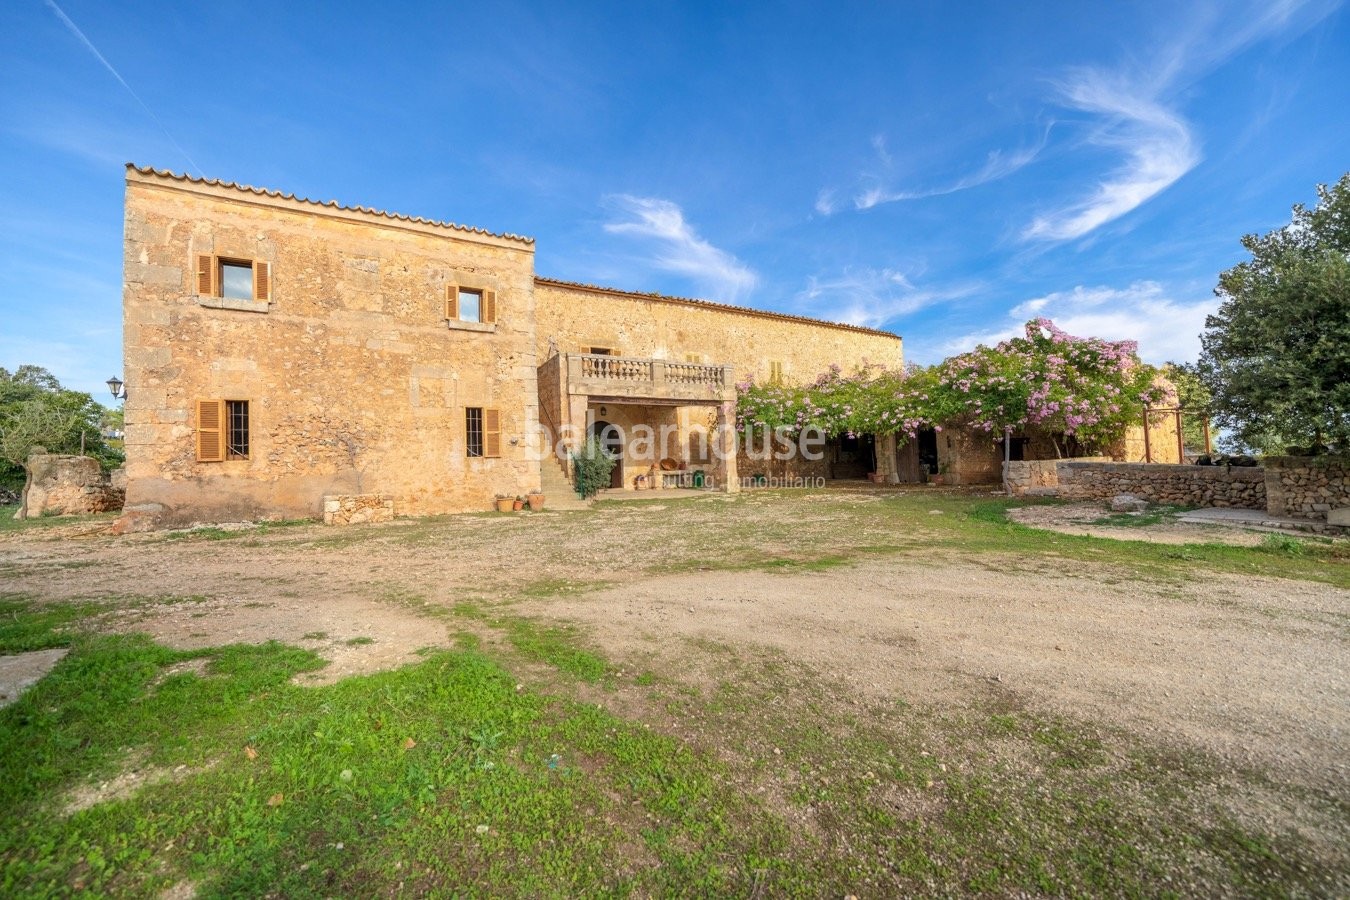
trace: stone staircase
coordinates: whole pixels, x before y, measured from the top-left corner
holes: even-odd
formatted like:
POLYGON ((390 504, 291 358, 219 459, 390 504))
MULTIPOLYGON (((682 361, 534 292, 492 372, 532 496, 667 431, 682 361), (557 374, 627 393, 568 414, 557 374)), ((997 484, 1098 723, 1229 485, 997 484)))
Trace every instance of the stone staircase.
POLYGON ((545 497, 545 510, 573 510, 588 509, 590 505, 589 501, 585 501, 578 497, 572 485, 565 475, 560 461, 551 456, 546 456, 541 462, 541 487, 545 497))

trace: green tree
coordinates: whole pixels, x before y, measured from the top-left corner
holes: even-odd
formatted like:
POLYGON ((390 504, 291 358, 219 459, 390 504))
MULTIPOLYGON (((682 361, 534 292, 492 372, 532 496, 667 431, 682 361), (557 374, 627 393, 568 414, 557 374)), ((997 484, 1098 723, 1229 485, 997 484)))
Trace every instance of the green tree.
POLYGON ((1261 453, 1281 453, 1288 443, 1350 451, 1350 176, 1349 172, 1333 186, 1318 185, 1318 204, 1310 210, 1297 203, 1290 224, 1265 235, 1246 235, 1241 241, 1252 257, 1221 274, 1216 293, 1223 301, 1218 311, 1207 318, 1198 369, 1213 394, 1212 408, 1216 422, 1229 429, 1237 442, 1261 453))
POLYGON ((23 486, 27 456, 37 446, 58 453, 79 453, 83 444, 85 454, 99 459, 106 469, 121 463, 123 455, 104 439, 104 424, 110 412, 85 393, 63 388, 55 377, 43 367, 22 364, 13 373, 0 366, 0 485, 17 490, 23 486))

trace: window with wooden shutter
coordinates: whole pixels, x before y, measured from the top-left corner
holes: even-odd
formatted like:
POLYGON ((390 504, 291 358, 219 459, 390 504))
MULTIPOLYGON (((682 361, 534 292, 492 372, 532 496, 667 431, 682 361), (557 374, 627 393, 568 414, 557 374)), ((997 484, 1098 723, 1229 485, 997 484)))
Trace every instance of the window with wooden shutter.
POLYGON ((208 254, 199 254, 197 258, 196 271, 196 293, 203 296, 215 296, 214 283, 215 260, 213 256, 208 254))
POLYGON ((253 264, 254 282, 254 299, 258 301, 270 301, 271 280, 270 275, 270 263, 255 260, 253 264))
POLYGON ((481 320, 484 323, 495 323, 497 319, 497 313, 496 292, 492 290, 483 290, 482 295, 481 320))
POLYGON ((225 402, 221 400, 198 400, 196 404, 196 459, 200 462, 222 462, 225 458, 225 402))
POLYGON ((483 456, 487 458, 499 458, 501 454, 501 419, 499 409, 483 409, 483 456))
POLYGON ((459 288, 455 285, 449 285, 446 287, 445 306, 445 311, 444 315, 447 320, 457 320, 459 316, 459 288))
POLYGON ((780 361, 770 361, 769 366, 769 382, 775 384, 779 384, 783 382, 783 363, 780 361))

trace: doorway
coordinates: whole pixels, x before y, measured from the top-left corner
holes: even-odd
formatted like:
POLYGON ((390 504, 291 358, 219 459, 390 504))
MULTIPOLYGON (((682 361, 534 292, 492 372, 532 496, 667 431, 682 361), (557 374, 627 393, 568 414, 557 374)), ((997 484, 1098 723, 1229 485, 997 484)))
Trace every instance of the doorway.
POLYGON ((602 420, 596 420, 591 427, 591 436, 595 437, 604 449, 616 459, 616 463, 611 472, 609 488, 622 488, 624 483, 623 476, 623 433, 619 427, 602 420))

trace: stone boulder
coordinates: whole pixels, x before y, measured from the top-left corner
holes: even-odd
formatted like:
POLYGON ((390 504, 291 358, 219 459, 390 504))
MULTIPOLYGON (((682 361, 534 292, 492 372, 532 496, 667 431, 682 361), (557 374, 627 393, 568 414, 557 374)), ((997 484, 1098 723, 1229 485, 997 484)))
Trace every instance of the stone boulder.
POLYGON ((1110 501, 1110 509, 1114 512, 1142 512, 1146 510, 1148 506, 1147 502, 1132 494, 1125 493, 1114 496, 1110 501))
POLYGON ((119 509, 123 506, 124 492, 113 487, 108 475, 104 473, 98 460, 85 456, 35 453, 27 459, 26 467, 28 475, 21 506, 15 518, 34 517, 44 515, 75 515, 106 512, 119 509))

